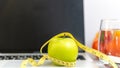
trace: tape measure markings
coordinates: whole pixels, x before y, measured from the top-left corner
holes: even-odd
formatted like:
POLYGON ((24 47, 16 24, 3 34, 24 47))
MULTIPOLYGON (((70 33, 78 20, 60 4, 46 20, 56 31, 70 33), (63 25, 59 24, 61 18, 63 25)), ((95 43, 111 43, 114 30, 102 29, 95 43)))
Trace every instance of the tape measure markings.
MULTIPOLYGON (((68 36, 74 40, 79 47, 87 52, 88 52, 106 61, 110 63, 114 68, 118 68, 118 66, 114 63, 116 62, 114 62, 106 55, 94 49, 88 47, 82 44, 74 38, 72 34, 68 32, 65 32, 61 33, 52 37, 52 38, 42 45, 42 46, 40 50, 41 55, 42 53, 42 49, 49 43, 51 39, 58 37, 64 36, 68 36)), ((52 61, 57 63, 61 65, 68 66, 73 66, 77 63, 75 62, 66 62, 55 58, 49 57, 51 56, 45 55, 43 53, 43 57, 41 58, 39 58, 41 59, 37 62, 31 58, 27 58, 29 59, 23 61, 21 64, 21 68, 26 68, 26 66, 28 63, 32 65, 33 66, 38 66, 44 63, 45 60, 48 59, 52 60, 52 61)))

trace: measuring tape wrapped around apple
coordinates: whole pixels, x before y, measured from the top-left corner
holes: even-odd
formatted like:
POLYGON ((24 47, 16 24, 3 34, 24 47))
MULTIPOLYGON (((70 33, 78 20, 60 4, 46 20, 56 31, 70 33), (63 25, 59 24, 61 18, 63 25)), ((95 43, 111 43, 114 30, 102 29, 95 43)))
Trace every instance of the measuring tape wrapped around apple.
POLYGON ((114 67, 112 68, 118 68, 118 67, 109 57, 102 53, 94 49, 88 47, 82 44, 74 38, 72 34, 68 32, 64 32, 59 34, 55 36, 54 36, 49 40, 45 43, 43 44, 40 50, 40 51, 43 56, 43 58, 42 56, 38 62, 37 63, 34 59, 30 58, 27 59, 22 61, 24 62, 21 63, 21 68, 26 68, 26 66, 28 63, 32 65, 33 66, 37 66, 42 65, 45 61, 46 59, 50 59, 52 61, 56 64, 66 66, 75 66, 78 53, 78 47, 79 47, 87 52, 88 52, 108 62, 114 67), (48 55, 46 54, 42 54, 42 50, 47 44, 48 46, 48 55))

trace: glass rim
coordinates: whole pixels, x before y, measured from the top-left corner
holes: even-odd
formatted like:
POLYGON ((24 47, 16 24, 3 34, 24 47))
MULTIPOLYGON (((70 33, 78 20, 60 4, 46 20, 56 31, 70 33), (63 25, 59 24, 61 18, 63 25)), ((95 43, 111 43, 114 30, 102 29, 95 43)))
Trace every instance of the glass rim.
POLYGON ((100 25, 100 30, 109 30, 116 29, 120 29, 120 19, 102 19, 100 25))

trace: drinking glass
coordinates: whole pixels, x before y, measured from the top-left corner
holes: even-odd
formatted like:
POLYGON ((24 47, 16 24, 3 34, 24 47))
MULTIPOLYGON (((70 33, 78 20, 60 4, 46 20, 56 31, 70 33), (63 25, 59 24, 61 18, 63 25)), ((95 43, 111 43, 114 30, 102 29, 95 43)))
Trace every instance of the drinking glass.
MULTIPOLYGON (((105 54, 109 57, 116 63, 120 64, 120 20, 112 19, 103 19, 105 20, 101 20, 100 27, 99 41, 98 46, 99 44, 98 50, 99 48, 99 51, 105 54)), ((100 62, 101 60, 104 64, 108 63, 100 59, 100 62)))

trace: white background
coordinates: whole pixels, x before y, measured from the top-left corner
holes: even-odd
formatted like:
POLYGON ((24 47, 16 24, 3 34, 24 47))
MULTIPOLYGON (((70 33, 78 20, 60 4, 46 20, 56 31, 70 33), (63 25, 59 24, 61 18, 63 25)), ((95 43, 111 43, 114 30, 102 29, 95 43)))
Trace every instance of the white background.
POLYGON ((90 47, 91 47, 92 42, 96 32, 100 30, 99 29, 101 19, 120 19, 120 0, 84 0, 84 15, 85 29, 85 44, 90 47))

